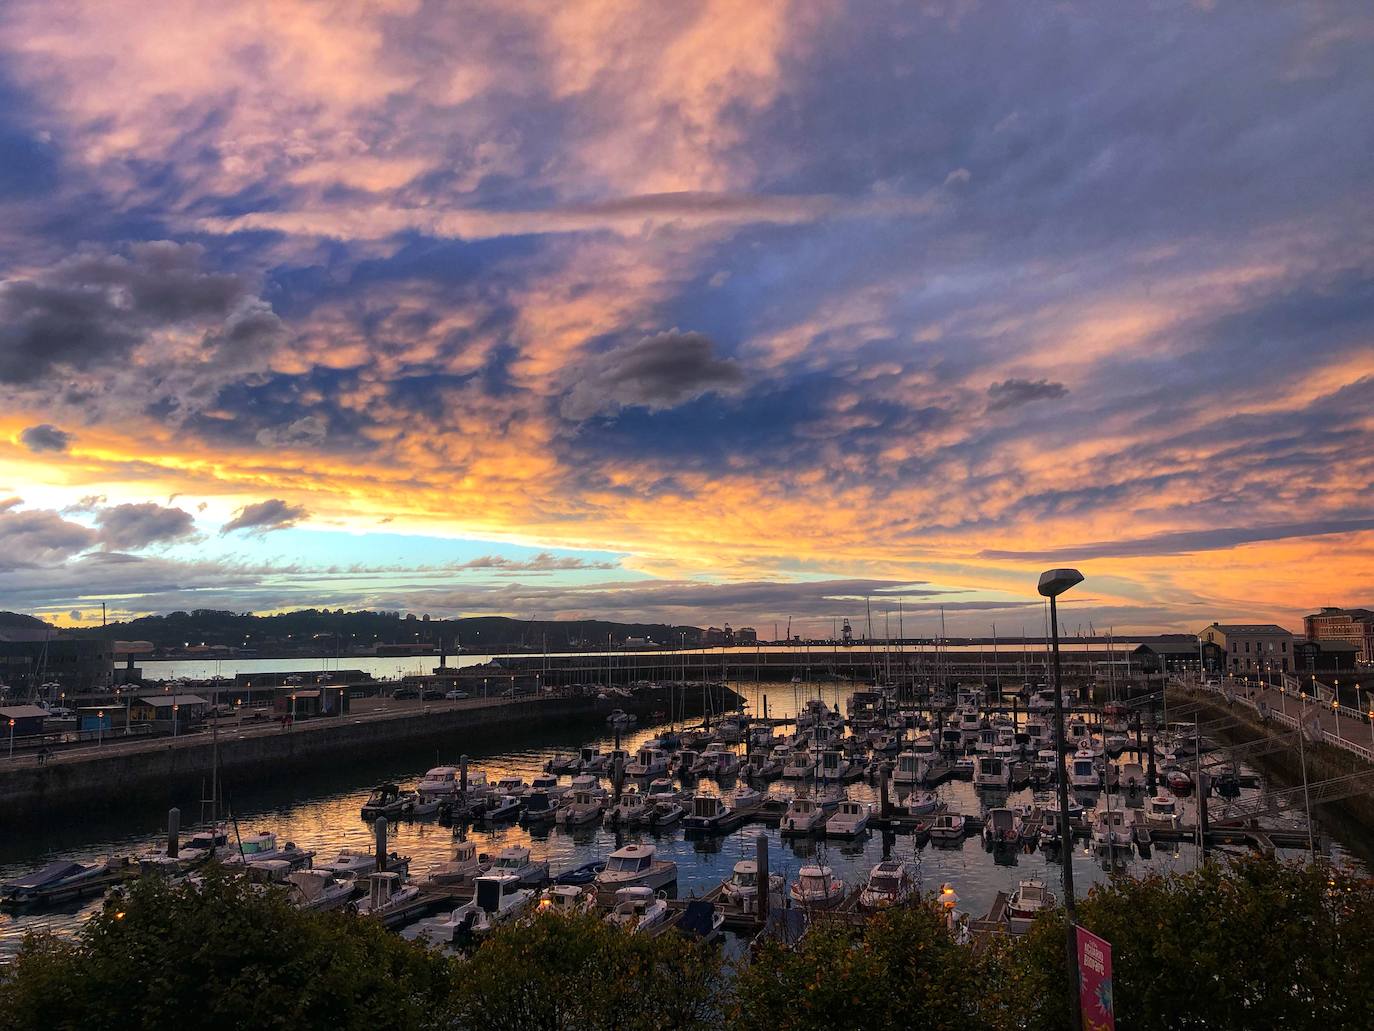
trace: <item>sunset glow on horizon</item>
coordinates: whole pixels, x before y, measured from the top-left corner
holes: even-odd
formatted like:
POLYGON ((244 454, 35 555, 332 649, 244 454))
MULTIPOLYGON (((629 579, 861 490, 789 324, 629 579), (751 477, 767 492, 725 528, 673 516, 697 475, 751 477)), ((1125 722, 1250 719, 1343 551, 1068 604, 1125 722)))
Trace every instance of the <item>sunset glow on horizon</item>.
POLYGON ((903 611, 906 632, 1040 632, 1039 570, 1075 564, 1088 580, 1064 605, 1064 624, 1117 632, 1193 630, 1214 619, 1299 623, 1316 606, 1374 603, 1374 61, 1374 12, 1360 4, 1067 6, 810 2, 351 4, 13 0, 0 22, 0 607, 72 624, 198 607, 267 612, 309 606, 750 626, 829 636, 834 618, 903 611))

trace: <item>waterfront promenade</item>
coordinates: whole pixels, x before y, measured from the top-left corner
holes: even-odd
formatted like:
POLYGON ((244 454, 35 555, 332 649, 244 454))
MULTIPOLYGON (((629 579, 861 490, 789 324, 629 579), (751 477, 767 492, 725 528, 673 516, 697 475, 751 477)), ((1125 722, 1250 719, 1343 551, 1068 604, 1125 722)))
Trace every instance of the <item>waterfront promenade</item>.
POLYGON ((1330 701, 1317 700, 1331 689, 1319 684, 1316 693, 1308 691, 1305 697, 1301 688, 1294 690, 1294 679, 1289 677, 1289 684, 1281 686, 1257 685, 1229 679, 1216 686, 1199 685, 1196 681, 1176 681, 1179 687, 1215 695, 1221 702, 1246 706, 1271 721, 1296 730, 1300 723, 1308 728, 1308 737, 1353 754, 1374 764, 1374 720, 1368 710, 1362 712, 1330 701))

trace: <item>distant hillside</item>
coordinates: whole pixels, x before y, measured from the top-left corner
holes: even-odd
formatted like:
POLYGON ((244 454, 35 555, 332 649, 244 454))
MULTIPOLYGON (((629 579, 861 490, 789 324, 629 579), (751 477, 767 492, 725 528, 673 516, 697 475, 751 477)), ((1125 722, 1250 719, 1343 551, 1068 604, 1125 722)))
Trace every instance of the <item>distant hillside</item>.
POLYGON ((347 612, 343 610, 309 609, 266 616, 215 610, 176 612, 109 624, 106 629, 90 628, 69 631, 78 637, 104 635, 114 639, 149 641, 160 650, 181 650, 188 647, 223 646, 241 650, 278 654, 291 652, 342 653, 384 645, 460 646, 467 651, 495 649, 560 650, 605 648, 608 636, 618 646, 628 637, 645 638, 661 643, 697 643, 702 633, 698 627, 600 621, 529 621, 492 616, 451 619, 429 619, 392 612, 347 612))
POLYGON ((0 611, 0 628, 42 629, 50 625, 42 620, 26 614, 7 611, 0 611))

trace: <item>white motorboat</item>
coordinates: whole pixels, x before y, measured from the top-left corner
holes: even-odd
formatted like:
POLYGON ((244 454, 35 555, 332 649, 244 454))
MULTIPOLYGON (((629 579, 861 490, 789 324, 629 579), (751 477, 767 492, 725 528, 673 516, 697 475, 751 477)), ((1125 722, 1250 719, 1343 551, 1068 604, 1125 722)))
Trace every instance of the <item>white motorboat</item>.
POLYGON ((475 841, 466 839, 455 842, 453 856, 450 860, 432 867, 426 879, 426 884, 437 886, 450 886, 470 883, 490 868, 490 861, 484 856, 479 856, 475 841))
POLYGON ((522 777, 509 775, 498 779, 493 786, 493 790, 497 795, 508 796, 521 796, 529 789, 522 777))
POLYGON ((648 812, 648 803, 644 794, 634 791, 622 793, 620 802, 612 806, 605 812, 604 821, 605 826, 613 828, 618 826, 633 827, 645 822, 648 812))
POLYGON ((742 768, 743 775, 749 778, 759 780, 771 780, 781 776, 783 769, 783 763, 781 759, 767 753, 761 751, 755 752, 751 761, 742 768))
POLYGON ((730 802, 735 811, 741 813, 751 812, 759 808, 767 799, 767 795, 746 784, 742 784, 730 796, 730 802))
POLYGON ((807 797, 796 797, 791 800, 780 822, 780 833, 784 836, 805 836, 820 832, 825 826, 827 815, 825 808, 815 799, 807 797))
POLYGON ((295 870, 287 875, 286 882, 289 888, 291 901, 299 908, 314 911, 323 911, 342 907, 351 899, 356 887, 354 880, 335 876, 332 872, 322 869, 295 870))
POLYGON ((638 718, 635 714, 626 712, 618 708, 612 710, 606 720, 607 724, 614 728, 625 729, 638 723, 638 718))
POLYGON ((384 783, 373 789, 368 799, 361 808, 360 814, 363 819, 375 819, 379 817, 395 819, 409 814, 415 797, 401 792, 396 783, 384 783))
POLYGON ((1173 828, 1177 828, 1181 820, 1180 804, 1175 795, 1161 793, 1150 797, 1146 802, 1145 813, 1147 819, 1152 822, 1161 823, 1173 828))
POLYGON ((999 807, 988 810, 984 819, 983 836, 985 846, 991 849, 1017 848, 1020 841, 1020 832, 1015 811, 1009 808, 999 807))
POLYGON ((609 757, 594 747, 583 747, 580 752, 579 770, 584 774, 604 771, 609 766, 609 757))
POLYGON ((440 766, 428 770, 417 786, 417 794, 422 798, 443 799, 458 794, 460 772, 458 767, 450 766, 440 766))
POLYGON ((633 886, 658 890, 676 882, 677 876, 677 864, 670 860, 662 860, 657 857, 656 847, 651 844, 638 843, 623 846, 610 854, 605 867, 596 877, 595 882, 599 891, 610 891, 633 886))
POLYGON ((1011 763, 996 755, 978 755, 975 760, 973 782, 976 788, 1005 790, 1011 786, 1011 763))
POLYGON ((828 782, 839 782, 848 779, 852 773, 852 764, 841 751, 830 749, 820 751, 815 769, 815 776, 818 780, 828 782))
POLYGON ((1053 909, 1056 904, 1056 897, 1047 890, 1043 881, 1032 879, 1020 881, 1017 889, 1008 903, 1007 916, 1013 927, 1018 929, 1033 920, 1040 912, 1053 909))
POLYGON ((1097 767, 1096 758, 1089 749, 1079 749, 1072 758, 1070 768, 1070 785, 1077 790, 1096 790, 1101 788, 1101 777, 1097 767))
POLYGON ((536 791, 542 791, 552 794, 556 794, 560 792, 559 780, 558 776, 550 773, 536 775, 532 778, 526 795, 536 791))
POLYGON ((523 806, 523 801, 521 797, 516 795, 503 795, 496 797, 483 815, 484 823, 497 823, 517 819, 523 806))
POLYGON ((914 750, 907 750, 898 754, 892 776, 893 784, 908 786, 922 783, 925 779, 930 759, 917 754, 914 750))
POLYGON ((909 866, 903 862, 887 858, 871 869, 868 880, 859 897, 859 907, 868 910, 879 910, 905 903, 917 896, 917 886, 909 866))
POLYGON ((539 912, 550 912, 562 915, 585 915, 595 913, 597 906, 597 893, 595 887, 588 885, 564 885, 556 884, 545 889, 540 895, 537 906, 539 912))
POLYGON ((677 789, 672 779, 667 777, 661 777, 651 781, 646 790, 650 801, 663 801, 676 800, 678 796, 677 789))
POLYGON ((367 895, 357 903, 357 910, 360 915, 383 916, 402 908, 415 900, 421 891, 417 885, 406 883, 400 874, 388 871, 369 873, 366 883, 367 895))
POLYGON ((708 765, 704 775, 723 779, 737 775, 740 767, 739 758, 735 753, 723 747, 709 746, 707 750, 702 753, 698 765, 705 761, 708 765))
POLYGON ((797 879, 789 886, 789 895, 793 903, 804 908, 829 908, 838 905, 846 897, 846 889, 843 881, 836 877, 829 866, 821 865, 808 865, 800 868, 797 879))
POLYGON ((572 798, 559 807, 555 819, 558 826, 576 826, 599 822, 605 809, 605 794, 584 790, 577 790, 572 793, 572 798))
POLYGON ((525 827, 545 825, 555 820, 561 800, 561 792, 551 792, 541 789, 531 791, 524 796, 519 818, 520 825, 525 827))
POLYGON ((783 779, 799 780, 813 777, 815 772, 816 760, 809 751, 804 748, 799 748, 792 751, 788 756, 782 772, 783 779))
POLYGON ((553 775, 574 773, 581 770, 581 756, 577 753, 556 753, 545 765, 546 772, 553 775))
MULTIPOLYGON (((744 913, 758 912, 760 883, 757 862, 753 860, 741 860, 734 865, 731 876, 721 884, 721 898, 724 903, 744 913)), ((784 888, 784 879, 781 874, 769 874, 769 892, 780 899, 784 888)))
POLYGON ((645 821, 646 825, 652 828, 660 828, 670 826, 683 819, 686 814, 685 808, 678 802, 672 799, 653 802, 646 813, 645 821))
POLYGON ((616 903, 605 921, 631 933, 651 934, 665 926, 669 918, 670 911, 665 899, 655 893, 653 889, 645 886, 632 886, 618 889, 615 894, 616 903))
POLYGON ((913 792, 906 798, 905 808, 908 814, 912 816, 927 816, 936 813, 940 808, 942 803, 934 792, 924 791, 922 792, 913 792))
MULTIPOLYGON (((366 875, 378 869, 377 859, 375 853, 358 850, 342 849, 334 858, 325 862, 311 864, 314 869, 324 871, 340 878, 353 878, 366 875)), ((384 869, 405 875, 409 868, 409 858, 393 851, 385 858, 384 869)))
POLYGON ((1127 824, 1127 813, 1121 808, 1101 806, 1095 811, 1091 831, 1093 848, 1099 856, 1109 857, 1116 853, 1129 852, 1132 847, 1132 836, 1131 827, 1127 824))
POLYGON ((835 812, 825 823, 825 833, 827 837, 839 837, 844 838, 855 837, 861 834, 867 829, 872 810, 869 803, 847 800, 840 803, 835 812))
POLYGON ((715 795, 699 794, 693 797, 691 812, 684 818, 684 826, 690 832, 713 832, 731 829, 739 819, 733 807, 727 800, 715 795))
POLYGON ((929 832, 932 840, 946 842, 961 841, 965 838, 966 824, 965 817, 961 814, 945 812, 936 815, 931 824, 929 832))
POLYGON ((33 871, 16 876, 0 885, 0 902, 14 907, 58 901, 101 890, 106 883, 105 878, 110 871, 112 861, 107 860, 90 863, 79 863, 68 860, 58 860, 33 871))
POLYGON ((1134 793, 1143 790, 1146 784, 1145 770, 1139 762, 1127 762, 1119 765, 1117 779, 1118 787, 1130 793, 1134 793))
POLYGON ((682 749, 677 753, 674 763, 670 763, 670 770, 677 772, 679 776, 686 777, 695 776, 694 771, 701 754, 695 749, 682 749))
POLYGON ((626 766, 625 773, 632 777, 653 777, 668 773, 669 758, 667 752, 657 748, 644 747, 640 749, 633 760, 626 766))
POLYGON ((216 828, 205 829, 192 834, 185 842, 180 844, 175 858, 169 856, 165 844, 150 849, 138 855, 136 860, 142 872, 151 873, 173 874, 192 869, 209 860, 213 855, 224 856, 229 852, 229 829, 227 824, 220 823, 216 828))
POLYGON ((231 842, 230 851, 223 861, 227 866, 239 866, 275 860, 285 861, 295 868, 309 865, 314 854, 301 849, 291 842, 287 842, 279 847, 275 833, 264 831, 243 838, 238 842, 231 842))
POLYGON ((480 876, 474 882, 474 896, 471 902, 452 910, 449 914, 420 921, 414 928, 414 937, 438 944, 460 944, 488 933, 496 926, 513 919, 528 909, 532 905, 536 892, 532 889, 521 887, 519 879, 513 875, 492 873, 480 876))
POLYGON ((498 876, 510 875, 526 885, 539 883, 548 879, 549 867, 548 862, 534 860, 528 847, 517 845, 511 845, 503 848, 497 853, 491 867, 490 874, 498 876))

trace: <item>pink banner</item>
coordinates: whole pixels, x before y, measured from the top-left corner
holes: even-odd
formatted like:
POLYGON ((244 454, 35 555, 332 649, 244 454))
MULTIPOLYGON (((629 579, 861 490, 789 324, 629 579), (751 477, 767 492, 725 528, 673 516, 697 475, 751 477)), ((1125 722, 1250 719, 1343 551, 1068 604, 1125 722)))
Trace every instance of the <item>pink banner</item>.
POLYGON ((1115 1031, 1112 986, 1111 945, 1080 926, 1076 926, 1081 1012, 1083 1031, 1115 1031))

